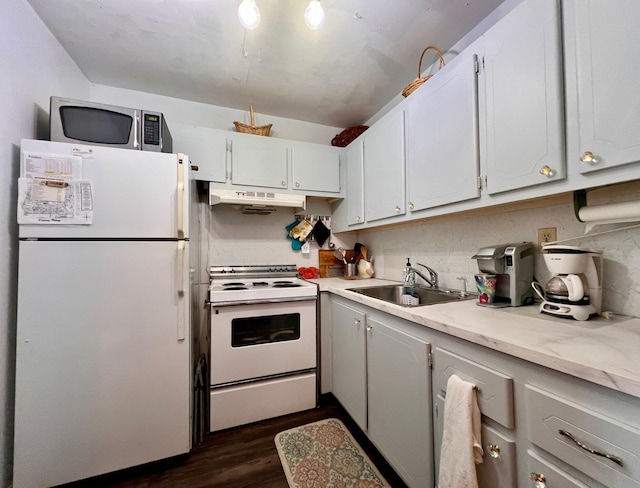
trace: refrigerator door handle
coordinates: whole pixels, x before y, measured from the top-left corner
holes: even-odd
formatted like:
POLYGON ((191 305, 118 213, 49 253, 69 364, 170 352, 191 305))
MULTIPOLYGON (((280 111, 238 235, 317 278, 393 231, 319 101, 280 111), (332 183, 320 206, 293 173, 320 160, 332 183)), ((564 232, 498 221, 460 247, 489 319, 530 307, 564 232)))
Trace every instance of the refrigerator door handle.
POLYGON ((181 239, 185 237, 184 226, 184 191, 185 187, 184 174, 184 170, 185 166, 184 161, 186 159, 185 155, 180 153, 178 156, 178 173, 177 196, 177 228, 178 238, 181 239))
POLYGON ((178 314, 177 337, 178 341, 183 341, 185 338, 186 313, 188 304, 186 300, 185 285, 184 268, 185 250, 186 246, 185 241, 181 240, 177 244, 177 267, 176 265, 177 275, 176 279, 177 283, 178 314))

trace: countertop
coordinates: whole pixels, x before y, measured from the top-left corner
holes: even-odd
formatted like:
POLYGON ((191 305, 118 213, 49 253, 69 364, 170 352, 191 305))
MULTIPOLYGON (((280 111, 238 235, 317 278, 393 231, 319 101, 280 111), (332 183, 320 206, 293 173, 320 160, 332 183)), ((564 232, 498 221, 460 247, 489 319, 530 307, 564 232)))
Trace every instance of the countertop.
POLYGON ((597 317, 583 322, 540 314, 537 305, 494 309, 478 306, 475 300, 439 304, 410 308, 389 303, 346 290, 350 288, 394 284, 399 282, 378 279, 348 280, 341 278, 323 278, 310 281, 318 284, 320 291, 326 291, 429 328, 568 374, 635 396, 640 398, 640 318, 617 316, 611 319, 597 317))

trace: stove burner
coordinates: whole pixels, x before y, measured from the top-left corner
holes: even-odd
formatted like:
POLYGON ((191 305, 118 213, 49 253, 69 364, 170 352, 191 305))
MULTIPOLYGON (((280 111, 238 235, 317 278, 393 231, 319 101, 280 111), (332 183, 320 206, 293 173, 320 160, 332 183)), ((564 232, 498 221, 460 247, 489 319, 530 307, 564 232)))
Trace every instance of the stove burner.
POLYGON ((290 288, 303 286, 301 285, 296 283, 288 282, 280 282, 278 283, 274 283, 273 288, 290 288))
POLYGON ((273 281, 273 285, 289 284, 293 284, 295 282, 288 280, 275 280, 277 281, 273 281))
POLYGON ((244 290, 248 290, 248 288, 244 286, 226 286, 221 290, 226 291, 244 290))
POLYGON ((268 283, 266 282, 252 282, 252 285, 255 286, 268 286, 268 283))
POLYGON ((230 282, 228 283, 223 283, 222 286, 225 287, 242 287, 246 285, 242 282, 230 282))

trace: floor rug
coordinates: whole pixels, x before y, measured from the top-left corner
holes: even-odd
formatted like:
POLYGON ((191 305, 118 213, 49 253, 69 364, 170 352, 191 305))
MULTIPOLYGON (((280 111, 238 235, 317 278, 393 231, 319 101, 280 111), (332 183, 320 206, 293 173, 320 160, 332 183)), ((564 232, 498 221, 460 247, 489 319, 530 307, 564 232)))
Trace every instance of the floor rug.
POLYGON ((331 418, 297 427, 278 433, 275 437, 275 444, 290 488, 369 488, 390 487, 340 420, 331 418))

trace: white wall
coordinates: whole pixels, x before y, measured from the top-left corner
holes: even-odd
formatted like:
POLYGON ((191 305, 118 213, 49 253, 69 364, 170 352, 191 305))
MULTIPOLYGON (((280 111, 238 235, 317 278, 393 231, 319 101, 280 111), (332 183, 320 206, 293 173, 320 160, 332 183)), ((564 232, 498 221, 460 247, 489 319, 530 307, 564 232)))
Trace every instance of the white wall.
POLYGON ((48 138, 48 123, 49 97, 54 94, 87 99, 89 92, 89 83, 33 11, 26 0, 3 0, 0 18, 0 64, 2 71, 0 78, 0 114, 0 210, 2 225, 0 232, 0 411, 4 412, 0 425, 0 486, 9 486, 12 474, 15 348, 15 338, 18 242, 17 237, 16 212, 17 191, 16 184, 19 171, 19 150, 21 138, 48 138))
MULTIPOLYGON (((135 108, 159 111, 163 113, 167 119, 170 131, 173 124, 177 124, 224 130, 233 130, 235 121, 250 124, 249 110, 244 111, 216 106, 169 97, 94 84, 91 87, 91 100, 100 103, 105 103, 135 108)), ((255 112, 255 125, 262 125, 273 123, 271 137, 304 141, 329 145, 332 138, 343 129, 268 115, 263 115, 255 112)))

